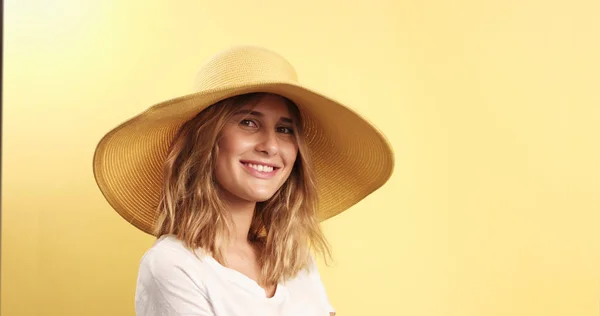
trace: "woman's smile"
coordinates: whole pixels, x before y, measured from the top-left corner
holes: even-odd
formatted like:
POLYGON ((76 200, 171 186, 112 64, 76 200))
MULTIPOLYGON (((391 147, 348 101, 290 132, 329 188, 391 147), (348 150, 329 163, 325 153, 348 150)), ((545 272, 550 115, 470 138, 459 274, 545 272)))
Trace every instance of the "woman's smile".
POLYGON ((259 164, 255 162, 244 161, 240 161, 241 164, 248 173, 255 177, 262 179, 269 179, 276 175, 276 174, 281 168, 268 164, 259 164))

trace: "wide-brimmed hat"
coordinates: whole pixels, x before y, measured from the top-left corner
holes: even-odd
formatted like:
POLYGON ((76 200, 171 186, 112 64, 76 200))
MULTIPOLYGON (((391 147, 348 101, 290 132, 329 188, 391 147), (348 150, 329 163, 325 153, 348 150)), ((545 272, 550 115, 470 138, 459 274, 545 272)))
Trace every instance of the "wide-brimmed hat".
POLYGON ((320 203, 318 213, 319 220, 325 220, 349 208, 382 186, 391 176, 394 166, 393 150, 385 136, 374 126, 354 111, 333 99, 299 83, 296 72, 291 64, 279 54, 265 48, 253 46, 235 46, 219 53, 208 61, 197 74, 195 92, 156 104, 108 132, 100 141, 94 154, 93 165, 95 179, 102 193, 111 206, 126 220, 144 232, 153 234, 162 187, 164 162, 170 145, 177 131, 183 124, 214 103, 236 95, 257 92, 273 93, 286 97, 295 103, 301 112, 307 145, 314 167, 320 203))

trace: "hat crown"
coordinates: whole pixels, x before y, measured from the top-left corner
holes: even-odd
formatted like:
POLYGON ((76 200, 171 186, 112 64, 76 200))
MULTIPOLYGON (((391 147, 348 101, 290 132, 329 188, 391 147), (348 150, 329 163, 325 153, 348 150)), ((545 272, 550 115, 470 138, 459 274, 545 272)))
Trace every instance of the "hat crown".
POLYGON ((264 48, 252 46, 236 46, 220 53, 212 58, 200 69, 196 76, 194 87, 196 91, 203 91, 223 88, 228 87, 245 86, 262 83, 277 83, 281 82, 286 83, 297 83, 297 74, 293 66, 282 56, 270 50, 264 48))

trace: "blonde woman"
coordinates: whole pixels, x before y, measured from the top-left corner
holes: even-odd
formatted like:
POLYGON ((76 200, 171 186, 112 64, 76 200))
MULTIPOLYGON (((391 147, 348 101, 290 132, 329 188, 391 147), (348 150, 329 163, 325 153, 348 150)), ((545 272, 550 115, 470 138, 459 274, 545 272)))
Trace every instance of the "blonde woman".
POLYGON ((329 257, 330 250, 318 223, 349 208, 383 185, 391 175, 394 163, 392 150, 386 139, 374 126, 343 105, 298 83, 294 68, 281 56, 267 49, 251 46, 238 46, 221 52, 207 62, 197 75, 197 92, 157 104, 109 132, 99 143, 94 160, 94 171, 98 185, 109 203, 125 219, 141 230, 158 238, 141 260, 136 288, 135 313, 141 316, 175 315, 238 316, 244 315, 323 316, 335 314, 319 275, 313 253, 329 257))

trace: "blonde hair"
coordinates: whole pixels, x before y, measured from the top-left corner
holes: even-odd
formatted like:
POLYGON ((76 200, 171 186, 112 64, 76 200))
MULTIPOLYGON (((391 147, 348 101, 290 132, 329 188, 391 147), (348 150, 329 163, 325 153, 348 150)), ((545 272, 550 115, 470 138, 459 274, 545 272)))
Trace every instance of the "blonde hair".
MULTIPOLYGON (((223 127, 237 109, 248 104, 255 105, 266 93, 255 93, 235 96, 212 105, 184 124, 178 132, 171 145, 164 167, 163 191, 159 208, 159 216, 156 229, 156 236, 168 234, 174 235, 185 243, 187 247, 193 250, 200 248, 224 265, 223 247, 227 243, 233 223, 219 195, 220 187, 214 175, 218 140, 223 127)), ((284 97, 294 117, 295 135, 299 150, 292 172, 280 189, 267 201, 257 203, 248 235, 249 240, 259 244, 259 264, 261 268, 261 284, 273 284, 291 278, 308 266, 311 250, 330 255, 329 246, 320 228, 316 213, 318 205, 315 178, 303 133, 300 113, 295 104, 284 97)))

